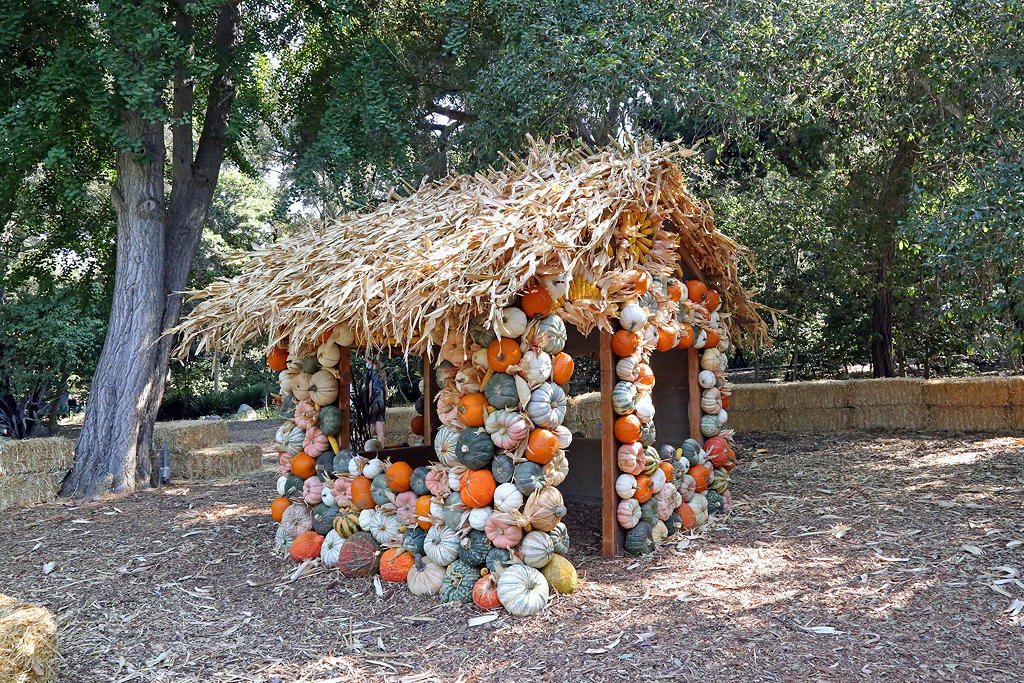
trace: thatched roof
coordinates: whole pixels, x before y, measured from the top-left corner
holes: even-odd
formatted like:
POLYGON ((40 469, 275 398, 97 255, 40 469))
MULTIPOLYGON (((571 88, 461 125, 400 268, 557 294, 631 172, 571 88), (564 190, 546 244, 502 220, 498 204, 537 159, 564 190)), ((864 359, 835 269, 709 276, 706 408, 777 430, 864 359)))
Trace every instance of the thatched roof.
POLYGON ((371 212, 346 214, 321 231, 298 235, 254 252, 244 272, 189 294, 199 302, 177 330, 181 335, 180 351, 212 349, 235 353, 247 342, 264 338, 269 346, 288 342, 293 351, 339 323, 349 324, 359 344, 373 347, 396 346, 414 353, 427 351, 431 332, 436 340, 450 332, 466 332, 471 317, 482 313, 495 317, 538 275, 560 273, 594 282, 592 299, 567 301, 560 314, 585 332, 596 326, 609 330, 618 306, 633 296, 626 272, 640 267, 662 277, 678 273, 680 262, 698 267, 707 281, 721 293, 733 343, 764 336, 765 327, 737 276, 738 263, 747 256, 745 249, 715 229, 710 209, 687 193, 678 161, 694 151, 676 146, 633 145, 630 149, 560 150, 549 144, 533 143, 527 157, 510 160, 506 168, 429 183, 407 197, 395 197, 371 212), (631 250, 645 232, 652 243, 631 250))

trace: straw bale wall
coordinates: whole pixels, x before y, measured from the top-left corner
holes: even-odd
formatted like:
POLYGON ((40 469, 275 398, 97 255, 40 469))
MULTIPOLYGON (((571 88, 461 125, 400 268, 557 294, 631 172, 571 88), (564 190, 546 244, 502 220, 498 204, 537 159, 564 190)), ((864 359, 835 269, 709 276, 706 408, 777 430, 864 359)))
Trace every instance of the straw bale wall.
POLYGON ((0 442, 0 510, 11 507, 55 500, 61 484, 73 461, 73 442, 63 436, 21 440, 8 440, 0 442))

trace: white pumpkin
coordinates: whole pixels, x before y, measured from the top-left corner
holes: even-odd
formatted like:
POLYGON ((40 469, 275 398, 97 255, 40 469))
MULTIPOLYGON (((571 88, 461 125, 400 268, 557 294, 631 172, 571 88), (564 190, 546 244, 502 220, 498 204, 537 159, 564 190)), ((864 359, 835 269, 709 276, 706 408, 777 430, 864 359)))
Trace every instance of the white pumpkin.
POLYGON ((340 324, 341 325, 336 325, 329 340, 340 346, 343 347, 350 347, 354 345, 355 341, 354 332, 348 325, 340 324))
POLYGON ((551 537, 543 531, 531 531, 524 536, 518 549, 524 563, 532 567, 540 569, 547 565, 554 553, 554 546, 551 537))
POLYGON ((457 463, 456 456, 456 447, 459 436, 459 432, 447 425, 439 428, 434 437, 434 448, 439 461, 444 465, 451 466, 457 463))
POLYGON ((643 362, 639 353, 634 355, 621 358, 616 362, 616 374, 617 378, 623 381, 634 382, 638 379, 640 366, 643 362))
POLYGON ((728 412, 722 407, 717 414, 718 420, 720 425, 725 425, 728 419, 728 412))
POLYGON ((701 388, 707 389, 715 386, 717 380, 714 372, 710 370, 702 370, 698 375, 698 383, 701 388))
POLYGON ((336 501, 333 490, 331 486, 324 486, 321 493, 322 503, 328 506, 332 506, 336 504, 336 501))
POLYGON ((644 346, 649 349, 655 348, 657 346, 659 339, 659 330, 658 325, 650 324, 643 327, 641 334, 644 346))
POLYGON ((396 514, 389 513, 382 510, 377 510, 378 514, 373 517, 373 523, 369 531, 376 541, 382 545, 391 545, 401 541, 402 537, 402 525, 396 514))
POLYGON ((524 498, 522 493, 512 481, 498 485, 495 490, 493 503, 494 508, 501 512, 509 513, 520 509, 524 503, 524 498))
POLYGON ((549 585, 543 574, 536 569, 522 564, 512 564, 504 569, 498 579, 497 586, 498 599, 504 608, 511 614, 518 616, 529 616, 538 614, 547 608, 549 600, 549 585))
POLYGON ((443 525, 434 525, 427 532, 424 542, 424 552, 428 560, 442 567, 446 567, 457 559, 460 546, 460 538, 458 532, 443 525))
POLYGON ((668 537, 668 529, 664 522, 665 521, 658 520, 652 527, 651 535, 652 539, 655 543, 663 543, 668 537))
POLYGON ((472 351, 472 362, 474 366, 481 368, 485 370, 488 368, 488 356, 487 358, 488 349, 483 347, 478 347, 472 351))
POLYGON ((287 475, 284 475, 279 477, 276 484, 276 488, 278 496, 281 497, 285 496, 288 478, 287 475))
POLYGON ((418 596, 433 595, 438 593, 443 582, 446 572, 445 568, 432 562, 424 560, 416 555, 414 566, 410 569, 406 580, 410 593, 418 596))
POLYGON ((381 443, 378 439, 374 438, 370 438, 364 442, 364 446, 363 450, 368 453, 372 453, 380 451, 383 447, 381 443))
POLYGON ((538 349, 529 348, 523 353, 518 365, 509 368, 510 373, 515 369, 516 374, 523 378, 531 389, 545 383, 551 375, 552 369, 552 361, 550 355, 538 349))
POLYGON ((710 370, 714 372, 721 372, 725 370, 725 356, 717 348, 714 347, 705 349, 701 356, 700 365, 705 370, 710 370))
POLYGON ((693 348, 702 349, 706 346, 707 342, 707 333, 704 329, 700 329, 697 333, 696 337, 693 344, 693 348))
POLYGON ((350 475, 355 476, 359 476, 362 472, 364 467, 368 460, 368 459, 363 456, 355 455, 350 460, 348 470, 350 475))
POLYGON ((448 482, 449 488, 453 491, 458 491, 461 487, 461 471, 454 469, 448 470, 448 482))
POLYGON ((573 437, 571 430, 564 425, 560 425, 553 431, 558 439, 558 445, 560 449, 567 449, 571 445, 573 437))
POLYGON ((333 568, 337 567, 340 553, 345 541, 337 532, 332 529, 325 537, 321 547, 321 560, 323 565, 328 568, 333 568))
POLYGON ((709 317, 709 322, 712 329, 719 329, 721 326, 721 318, 720 314, 717 310, 712 312, 709 317))
POLYGON ((543 468, 548 486, 553 487, 559 486, 565 479, 568 476, 569 466, 568 460, 564 451, 560 449, 548 464, 543 468))
POLYGON ((336 367, 340 359, 341 352, 339 346, 330 340, 318 347, 317 354, 317 358, 321 366, 327 368, 332 368, 336 367))
POLYGON ((489 433, 494 444, 501 450, 513 450, 528 437, 531 427, 527 419, 519 413, 511 410, 497 410, 487 415, 485 422, 485 429, 489 433))
POLYGON ((548 291, 553 301, 556 301, 566 296, 569 290, 570 276, 565 273, 554 274, 538 276, 538 280, 548 291))
POLYGON ((362 473, 366 478, 372 479, 378 475, 384 473, 385 469, 385 465, 383 461, 378 458, 374 458, 367 461, 363 468, 362 473))
POLYGON ((278 375, 280 388, 282 393, 291 393, 296 379, 299 373, 297 370, 289 368, 281 371, 278 375))
POLYGON ((650 476, 653 493, 656 494, 660 493, 666 484, 666 474, 659 466, 650 476))
POLYGON ((617 477, 615 484, 615 489, 618 496, 623 499, 628 499, 633 498, 637 490, 637 482, 635 476, 627 473, 622 473, 617 477))
POLYGON ((619 321, 621 326, 625 329, 631 331, 637 331, 646 325, 649 313, 636 303, 632 302, 623 306, 619 315, 619 321))
POLYGON ((634 412, 641 422, 648 423, 654 420, 655 413, 655 408, 653 404, 652 398, 649 392, 643 392, 635 403, 634 412))
POLYGON ((474 508, 469 511, 468 518, 468 522, 470 527, 477 530, 483 531, 485 527, 487 520, 493 511, 491 505, 479 508, 474 508))
POLYGON ((507 307, 502 309, 500 319, 495 326, 497 334, 501 337, 515 339, 523 335, 529 322, 525 312, 516 307, 507 307))
POLYGON ((622 500, 617 505, 616 516, 620 526, 626 529, 631 529, 637 525, 641 518, 641 510, 639 502, 633 498, 622 500))

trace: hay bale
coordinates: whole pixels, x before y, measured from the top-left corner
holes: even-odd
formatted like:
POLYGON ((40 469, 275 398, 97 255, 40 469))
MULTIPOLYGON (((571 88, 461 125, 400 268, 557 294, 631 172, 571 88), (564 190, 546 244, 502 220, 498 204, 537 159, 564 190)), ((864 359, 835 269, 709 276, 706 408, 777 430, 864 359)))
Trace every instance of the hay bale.
POLYGON ((987 406, 930 406, 928 429, 939 431, 966 432, 1006 432, 1014 430, 1013 420, 1015 417, 1008 408, 987 406))
POLYGON ((30 473, 14 474, 0 477, 0 510, 12 507, 24 506, 56 500, 60 486, 67 473, 62 470, 54 473, 30 473))
POLYGON ((842 381, 830 380, 826 381, 805 381, 788 383, 779 385, 778 406, 786 410, 793 408, 802 408, 815 410, 847 407, 849 403, 850 386, 848 382, 842 381))
POLYGON ((411 443, 418 437, 412 433, 410 428, 412 419, 416 414, 414 407, 408 406, 388 408, 385 414, 385 439, 388 444, 411 443))
POLYGON ((852 408, 849 414, 849 429, 894 429, 904 431, 924 429, 929 422, 928 407, 920 404, 910 404, 908 405, 859 405, 852 408))
POLYGON ((768 433, 782 431, 779 424, 779 412, 775 410, 746 410, 742 411, 730 410, 729 415, 728 427, 742 433, 753 432, 768 433))
POLYGON ((1012 430, 1024 432, 1024 405, 1018 404, 1007 408, 1007 423, 1012 430))
POLYGON ((45 608, 21 602, 10 596, 0 594, 0 681, 7 683, 47 683, 57 680, 58 658, 56 630, 57 624, 53 614, 45 608))
POLYGON ((849 405, 871 407, 880 406, 919 405, 923 403, 922 394, 922 388, 923 380, 912 378, 881 378, 877 379, 855 380, 847 381, 849 405))
POLYGON ((814 433, 845 430, 850 428, 852 409, 843 407, 837 408, 800 408, 779 412, 776 422, 779 431, 790 433, 814 433))
POLYGON ((211 446, 199 449, 183 455, 174 455, 171 459, 172 479, 209 479, 226 477, 262 469, 262 450, 258 444, 234 442, 211 446))
POLYGON ((600 438, 601 434, 600 416, 601 412, 601 396, 599 392, 590 392, 568 398, 566 416, 562 423, 575 435, 581 435, 585 438, 600 438))
POLYGON ((730 404, 731 405, 730 414, 734 411, 764 411, 776 409, 782 405, 779 398, 781 385, 775 384, 757 383, 759 384, 742 384, 733 386, 730 404))
POLYGON ((1008 404, 1015 407, 1024 408, 1024 376, 1011 376, 1005 378, 1008 389, 1008 404))
POLYGON ((977 377, 975 378, 941 379, 925 381, 922 386, 922 396, 925 403, 930 406, 977 406, 1004 407, 1010 403, 1010 385, 1009 378, 1001 377, 977 377))
POLYGON ((19 440, 5 440, 0 443, 0 477, 18 474, 41 472, 50 473, 60 471, 65 472, 72 467, 74 443, 65 437, 48 437, 19 440))
POLYGON ((221 420, 184 420, 177 421, 157 423, 154 428, 153 442, 155 451, 159 452, 165 444, 172 455, 185 455, 202 449, 227 443, 229 438, 226 421, 221 420))

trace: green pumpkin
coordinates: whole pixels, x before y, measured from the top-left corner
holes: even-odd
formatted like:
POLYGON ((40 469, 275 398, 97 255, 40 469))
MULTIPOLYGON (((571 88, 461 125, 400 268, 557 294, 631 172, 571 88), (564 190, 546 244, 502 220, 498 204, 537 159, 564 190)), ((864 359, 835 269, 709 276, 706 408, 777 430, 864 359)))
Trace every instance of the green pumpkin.
POLYGON ((473 586, 480 575, 479 569, 471 566, 460 560, 456 560, 447 567, 440 591, 441 601, 446 603, 450 602, 471 603, 473 586))
POLYGON ((296 402, 293 396, 289 393, 282 395, 282 403, 279 412, 280 416, 284 418, 293 418, 295 414, 296 402))
POLYGON ((327 505, 322 503, 315 506, 312 513, 312 529, 322 536, 326 536, 333 528, 333 523, 335 518, 339 513, 339 508, 334 505, 327 505))
POLYGON ((316 459, 315 468, 316 472, 322 480, 328 481, 334 479, 334 454, 330 450, 326 450, 316 459))
POLYGON ((493 546, 483 531, 475 530, 471 530, 461 541, 459 551, 459 559, 471 567, 480 568, 486 565, 487 554, 493 546))
POLYGON ((656 431, 653 420, 652 422, 642 423, 641 427, 640 444, 646 448, 650 446, 656 441, 656 431))
POLYGON ((700 425, 701 433, 706 437, 716 436, 720 432, 721 426, 717 415, 704 415, 700 421, 700 425))
POLYGON ((465 510, 462 504, 461 494, 457 492, 451 492, 445 499, 441 516, 442 521, 447 528, 454 530, 458 530, 462 525, 462 518, 465 510))
POLYGON ((497 574, 501 568, 503 568, 509 564, 511 556, 508 549, 493 547, 486 554, 485 565, 488 571, 493 574, 497 574))
POLYGON ((563 350, 567 337, 566 327, 562 319, 556 313, 540 319, 535 323, 532 335, 534 340, 539 341, 541 350, 551 355, 557 354, 563 350))
POLYGON ((317 421, 318 426, 325 435, 330 436, 337 436, 341 429, 342 425, 342 415, 340 410, 334 405, 327 405, 320 408, 317 421))
POLYGON ((301 359, 301 367, 303 372, 311 375, 317 372, 320 368, 320 364, 315 354, 301 359))
POLYGON ((333 464, 333 470, 336 476, 340 476, 349 473, 349 465, 354 453, 351 449, 344 448, 334 455, 333 464))
POLYGON ((658 519, 657 514, 657 497, 652 497, 644 503, 640 505, 641 519, 642 522, 646 522, 652 526, 657 523, 658 519))
POLYGON ((377 505, 384 505, 393 502, 389 494, 391 493, 385 473, 381 473, 373 478, 371 485, 371 494, 374 501, 377 505))
POLYGON ((624 547, 627 552, 633 555, 641 555, 653 552, 655 545, 652 536, 652 527, 650 523, 641 521, 634 527, 626 532, 624 547))
POLYGON ((287 478, 284 491, 284 496, 289 497, 301 497, 303 490, 304 480, 296 475, 288 475, 287 478))
POLYGON ((652 291, 647 291, 637 299, 637 304, 652 314, 658 311, 658 305, 656 297, 652 291))
POLYGON ((419 415, 424 415, 425 403, 425 398, 421 394, 416 400, 414 406, 415 412, 419 415))
POLYGON ((709 488, 722 495, 728 488, 730 484, 730 476, 729 471, 722 468, 716 468, 715 470, 713 479, 709 488))
POLYGON ((503 372, 495 372, 488 381, 484 389, 485 396, 489 404, 497 409, 516 408, 519 404, 519 397, 514 376, 503 372))
POLYGON ((657 452, 653 447, 649 446, 645 449, 644 456, 644 474, 651 475, 657 470, 660 464, 660 460, 657 452))
POLYGON ((722 495, 716 491, 710 489, 705 492, 705 497, 707 501, 708 509, 708 514, 716 514, 722 510, 722 495))
POLYGON ((438 389, 444 389, 447 381, 449 378, 454 377, 455 371, 455 366, 447 360, 444 360, 438 364, 435 370, 435 383, 438 389))
POLYGON ((549 533, 554 545, 555 552, 563 556, 568 555, 570 548, 570 540, 568 530, 564 522, 559 522, 549 533))
POLYGON ((672 468, 672 481, 679 489, 690 466, 689 462, 685 459, 678 459, 671 462, 672 468))
POLYGON ((700 443, 691 438, 684 441, 681 448, 682 456, 689 464, 691 466, 699 464, 699 454, 702 448, 700 443))
POLYGON ((664 521, 669 537, 680 531, 682 525, 681 518, 678 512, 673 512, 669 519, 664 521))
POLYGON ((618 381, 613 389, 612 396, 612 406, 616 414, 621 415, 625 415, 633 412, 635 408, 638 392, 636 385, 632 382, 626 381, 618 381))
POLYGON ((675 459, 676 448, 668 444, 663 444, 658 446, 657 450, 660 460, 670 462, 675 459))
POLYGON ((498 338, 492 326, 488 324, 488 317, 484 314, 480 314, 471 320, 469 331, 470 336, 476 344, 486 349, 491 343, 498 338))
POLYGON ((514 466, 512 458, 508 455, 503 453, 496 454, 491 464, 491 472, 498 484, 510 482, 514 472, 514 466))
POLYGON ((546 485, 546 478, 543 468, 539 464, 529 461, 525 461, 515 466, 513 480, 517 487, 524 496, 528 496, 546 485))
POLYGON ((495 446, 490 436, 484 428, 466 428, 459 436, 456 446, 456 459, 467 468, 477 470, 489 467, 494 456, 495 446))
POLYGON ((404 533, 402 543, 403 547, 416 556, 422 556, 424 553, 424 541, 426 537, 426 531, 415 524, 404 533))
POLYGON ((425 480, 430 469, 425 466, 414 468, 410 480, 410 488, 417 496, 428 495, 429 491, 426 486, 425 480))

